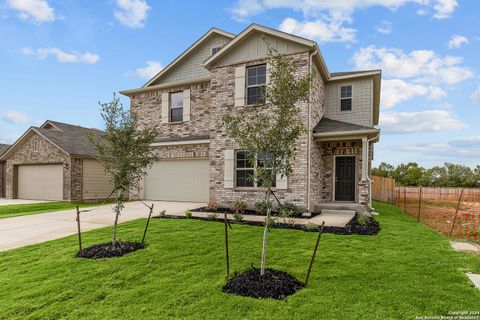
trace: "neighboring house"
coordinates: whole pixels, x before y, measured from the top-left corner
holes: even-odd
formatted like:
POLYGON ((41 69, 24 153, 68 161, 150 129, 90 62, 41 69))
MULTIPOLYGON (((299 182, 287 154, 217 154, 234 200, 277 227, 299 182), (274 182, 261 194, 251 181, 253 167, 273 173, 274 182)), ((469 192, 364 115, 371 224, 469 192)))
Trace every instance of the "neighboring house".
MULTIPOLYGON (((0 198, 6 197, 5 196, 5 162, 1 160, 0 161, 0 198)), ((4 144, 0 144, 0 157, 3 155, 10 146, 11 145, 4 144)))
POLYGON ((330 73, 320 53, 320 49, 314 41, 253 24, 236 36, 214 28, 210 30, 141 88, 120 92, 131 99, 131 109, 138 117, 139 128, 158 126, 160 134, 153 146, 162 159, 150 169, 138 196, 146 199, 188 201, 214 201, 222 205, 229 205, 237 199, 243 199, 251 206, 264 199, 264 191, 247 178, 255 169, 245 159, 245 154, 227 134, 220 122, 225 114, 248 110, 250 105, 260 101, 260 86, 268 84, 268 45, 293 60, 298 78, 312 72, 315 79, 309 103, 299 103, 300 115, 308 131, 298 140, 296 157, 293 162, 293 172, 288 178, 276 177, 276 194, 280 200, 294 203, 303 210, 317 211, 323 209, 351 209, 362 211, 370 208, 370 172, 373 155, 373 144, 379 140, 379 130, 373 127, 378 124, 381 74, 381 70, 330 73))
POLYGON ((111 181, 105 173, 102 165, 95 159, 96 151, 87 139, 89 132, 98 137, 101 131, 48 120, 39 127, 31 127, 0 157, 0 161, 5 161, 5 188, 6 198, 78 201, 100 199, 106 198, 112 191, 111 181))

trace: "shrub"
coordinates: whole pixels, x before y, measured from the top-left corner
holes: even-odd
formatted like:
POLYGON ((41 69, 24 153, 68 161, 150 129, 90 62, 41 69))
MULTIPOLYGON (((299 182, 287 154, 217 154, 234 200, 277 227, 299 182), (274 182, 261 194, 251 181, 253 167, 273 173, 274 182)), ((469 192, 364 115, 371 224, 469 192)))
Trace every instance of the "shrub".
POLYGON ((218 203, 215 201, 209 201, 207 205, 207 209, 211 211, 217 211, 219 207, 218 203))
POLYGON ((217 213, 210 213, 212 214, 208 214, 207 217, 208 220, 216 220, 218 216, 217 213))
POLYGON ((299 214, 295 205, 295 204, 289 202, 285 202, 282 206, 281 204, 280 213, 280 215, 283 216, 294 217, 299 215, 299 214))
POLYGON ((371 216, 372 215, 368 212, 363 212, 365 213, 358 214, 358 223, 362 225, 363 225, 367 224, 371 216))
POLYGON ((234 212, 233 215, 234 220, 238 222, 241 222, 243 220, 244 216, 242 213, 238 212, 234 212))
POLYGON ((309 231, 315 231, 319 228, 318 227, 316 224, 309 222, 305 225, 305 229, 309 231))
POLYGON ((166 210, 162 210, 161 212, 160 210, 159 216, 161 217, 165 217, 166 215, 166 210))
POLYGON ((270 209, 272 208, 272 204, 270 202, 263 201, 255 203, 255 211, 260 214, 262 215, 266 215, 267 211, 270 207, 270 209))
POLYGON ((186 210, 185 213, 186 218, 189 219, 192 217, 192 212, 190 210, 186 210))
POLYGON ((233 203, 232 207, 232 211, 233 209, 234 213, 238 213, 243 214, 247 208, 247 202, 242 200, 237 200, 233 203))

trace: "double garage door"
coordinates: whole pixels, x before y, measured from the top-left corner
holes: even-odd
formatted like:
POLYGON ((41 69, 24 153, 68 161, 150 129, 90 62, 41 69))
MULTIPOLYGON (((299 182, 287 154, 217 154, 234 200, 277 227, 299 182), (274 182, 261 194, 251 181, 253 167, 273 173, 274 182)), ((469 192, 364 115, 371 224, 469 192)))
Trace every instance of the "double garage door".
POLYGON ((23 165, 18 167, 18 184, 17 195, 19 199, 51 200, 63 200, 63 165, 23 165))
POLYGON ((209 198, 209 160, 198 160, 191 159, 187 160, 165 160, 156 162, 148 172, 145 178, 144 189, 144 198, 148 200, 180 201, 203 202, 207 202, 209 198))

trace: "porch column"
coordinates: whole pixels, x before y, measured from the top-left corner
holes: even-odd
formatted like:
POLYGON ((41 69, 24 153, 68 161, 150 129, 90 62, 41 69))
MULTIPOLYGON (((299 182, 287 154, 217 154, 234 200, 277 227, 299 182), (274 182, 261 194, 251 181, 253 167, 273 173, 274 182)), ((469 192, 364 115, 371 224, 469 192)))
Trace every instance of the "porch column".
POLYGON ((367 180, 368 174, 368 165, 369 161, 368 156, 368 141, 367 137, 363 137, 362 140, 362 170, 361 179, 363 180, 367 180))

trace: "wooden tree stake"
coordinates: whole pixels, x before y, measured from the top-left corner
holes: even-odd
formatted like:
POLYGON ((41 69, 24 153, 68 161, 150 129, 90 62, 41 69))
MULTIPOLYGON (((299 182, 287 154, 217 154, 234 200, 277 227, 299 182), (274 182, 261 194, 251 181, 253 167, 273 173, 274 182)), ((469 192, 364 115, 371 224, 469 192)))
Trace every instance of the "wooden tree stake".
POLYGON ((79 206, 76 206, 76 211, 77 219, 76 217, 77 225, 78 236, 79 246, 79 253, 81 254, 83 252, 82 245, 81 235, 80 220, 80 213, 79 206))
POLYGON ((149 224, 150 219, 153 211, 154 204, 153 204, 149 207, 150 209, 146 225, 144 231, 141 243, 143 244, 146 236, 147 231, 149 224))
POLYGON ((306 287, 308 282, 311 271, 314 261, 317 251, 320 239, 324 229, 325 221, 323 221, 317 238, 315 247, 309 267, 306 278, 305 283, 305 287, 306 287))

